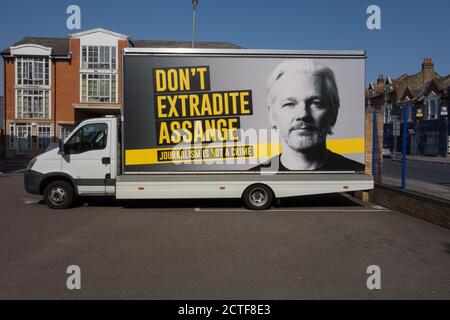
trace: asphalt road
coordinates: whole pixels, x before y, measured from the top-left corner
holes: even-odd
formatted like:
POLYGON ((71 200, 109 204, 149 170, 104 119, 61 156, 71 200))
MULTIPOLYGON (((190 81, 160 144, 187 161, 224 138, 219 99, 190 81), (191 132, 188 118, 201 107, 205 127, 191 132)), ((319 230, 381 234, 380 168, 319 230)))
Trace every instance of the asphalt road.
MULTIPOLYGON (((450 164, 445 163, 441 163, 420 161, 408 160, 406 169, 407 175, 407 179, 411 179, 439 185, 441 186, 450 187, 450 164)), ((383 158, 383 177, 401 178, 402 174, 402 163, 399 161, 394 161, 390 158, 383 158)))
POLYGON ((39 202, 40 198, 26 193, 23 188, 22 175, 0 175, 0 299, 262 299, 450 299, 450 231, 400 213, 378 208, 361 206, 340 195, 299 198, 283 201, 280 206, 264 212, 253 212, 243 209, 238 201, 144 201, 122 202, 111 200, 86 201, 71 209, 63 211, 51 210, 39 202), (68 265, 78 265, 81 269, 81 290, 68 290, 66 285, 68 265), (366 286, 368 265, 378 265, 381 269, 381 290, 368 290, 366 286))

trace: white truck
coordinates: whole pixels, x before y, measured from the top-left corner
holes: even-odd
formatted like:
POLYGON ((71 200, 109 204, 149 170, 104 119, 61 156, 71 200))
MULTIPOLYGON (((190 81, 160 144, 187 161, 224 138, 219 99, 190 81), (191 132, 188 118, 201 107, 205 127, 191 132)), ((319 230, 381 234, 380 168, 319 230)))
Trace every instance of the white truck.
POLYGON ((59 209, 68 208, 78 196, 112 196, 122 199, 242 198, 248 209, 262 210, 269 208, 275 198, 373 189, 373 177, 364 173, 364 85, 365 53, 361 51, 288 51, 232 49, 144 49, 126 48, 123 54, 123 103, 120 117, 110 116, 82 121, 59 146, 32 159, 24 175, 26 190, 30 193, 42 195, 48 207, 59 209))

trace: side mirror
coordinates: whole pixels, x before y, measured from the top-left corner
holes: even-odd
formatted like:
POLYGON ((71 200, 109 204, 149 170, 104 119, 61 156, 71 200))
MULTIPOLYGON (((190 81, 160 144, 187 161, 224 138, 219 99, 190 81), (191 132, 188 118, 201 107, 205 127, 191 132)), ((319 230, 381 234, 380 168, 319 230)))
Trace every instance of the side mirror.
POLYGON ((59 140, 59 154, 65 155, 63 154, 65 154, 64 149, 64 145, 62 140, 59 140))

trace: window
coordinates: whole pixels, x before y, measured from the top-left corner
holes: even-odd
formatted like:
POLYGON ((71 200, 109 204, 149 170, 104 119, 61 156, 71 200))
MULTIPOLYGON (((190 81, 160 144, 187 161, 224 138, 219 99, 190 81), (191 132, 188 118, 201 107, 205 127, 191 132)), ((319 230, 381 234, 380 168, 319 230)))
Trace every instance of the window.
POLYGON ((16 84, 19 85, 49 86, 50 81, 49 62, 49 57, 18 57, 16 60, 16 84))
POLYGON ((391 121, 391 111, 390 107, 386 106, 383 109, 384 119, 384 123, 390 123, 391 121))
POLYGON ((16 90, 17 97, 16 102, 16 117, 19 118, 50 119, 50 91, 46 90, 16 90))
POLYGON ((438 119, 438 108, 437 101, 433 99, 428 102, 428 118, 429 120, 438 119))
POLYGON ((63 142, 68 137, 73 130, 73 126, 69 126, 65 125, 64 126, 60 126, 60 138, 63 142))
MULTIPOLYGON (((413 109, 411 105, 406 105, 406 114, 407 122, 412 122, 413 120, 413 112, 412 114, 413 109)), ((402 116, 403 118, 403 115, 402 116)))
POLYGON ((10 124, 10 150, 16 150, 16 154, 23 154, 27 150, 32 149, 31 128, 31 124, 10 124))
POLYGON ((116 46, 82 46, 82 69, 109 69, 116 70, 116 46))
POLYGON ((10 125, 10 150, 15 150, 16 148, 15 130, 15 125, 10 125))
POLYGON ((94 74, 81 74, 82 81, 81 86, 81 102, 116 102, 116 75, 94 74))
POLYGON ((39 125, 38 128, 38 148, 41 150, 45 150, 48 146, 50 144, 51 138, 51 126, 49 125, 39 125))
POLYGON ((69 140, 65 145, 64 148, 66 154, 77 154, 92 150, 100 150, 105 148, 107 143, 107 124, 103 123, 98 123, 94 124, 88 124, 79 129, 69 140))

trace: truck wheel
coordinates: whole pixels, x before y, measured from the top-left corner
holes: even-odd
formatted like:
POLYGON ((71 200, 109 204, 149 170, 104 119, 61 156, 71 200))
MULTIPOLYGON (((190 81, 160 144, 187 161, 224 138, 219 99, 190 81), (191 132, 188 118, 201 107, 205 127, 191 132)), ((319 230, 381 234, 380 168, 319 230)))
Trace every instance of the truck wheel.
POLYGON ((264 210, 268 209, 271 205, 274 197, 272 190, 268 187, 262 184, 253 185, 248 187, 244 192, 242 197, 246 207, 251 210, 264 210))
POLYGON ((68 182, 64 181, 53 181, 46 186, 43 193, 44 201, 50 208, 55 209, 65 209, 69 207, 73 202, 75 198, 74 190, 72 186, 68 182))

